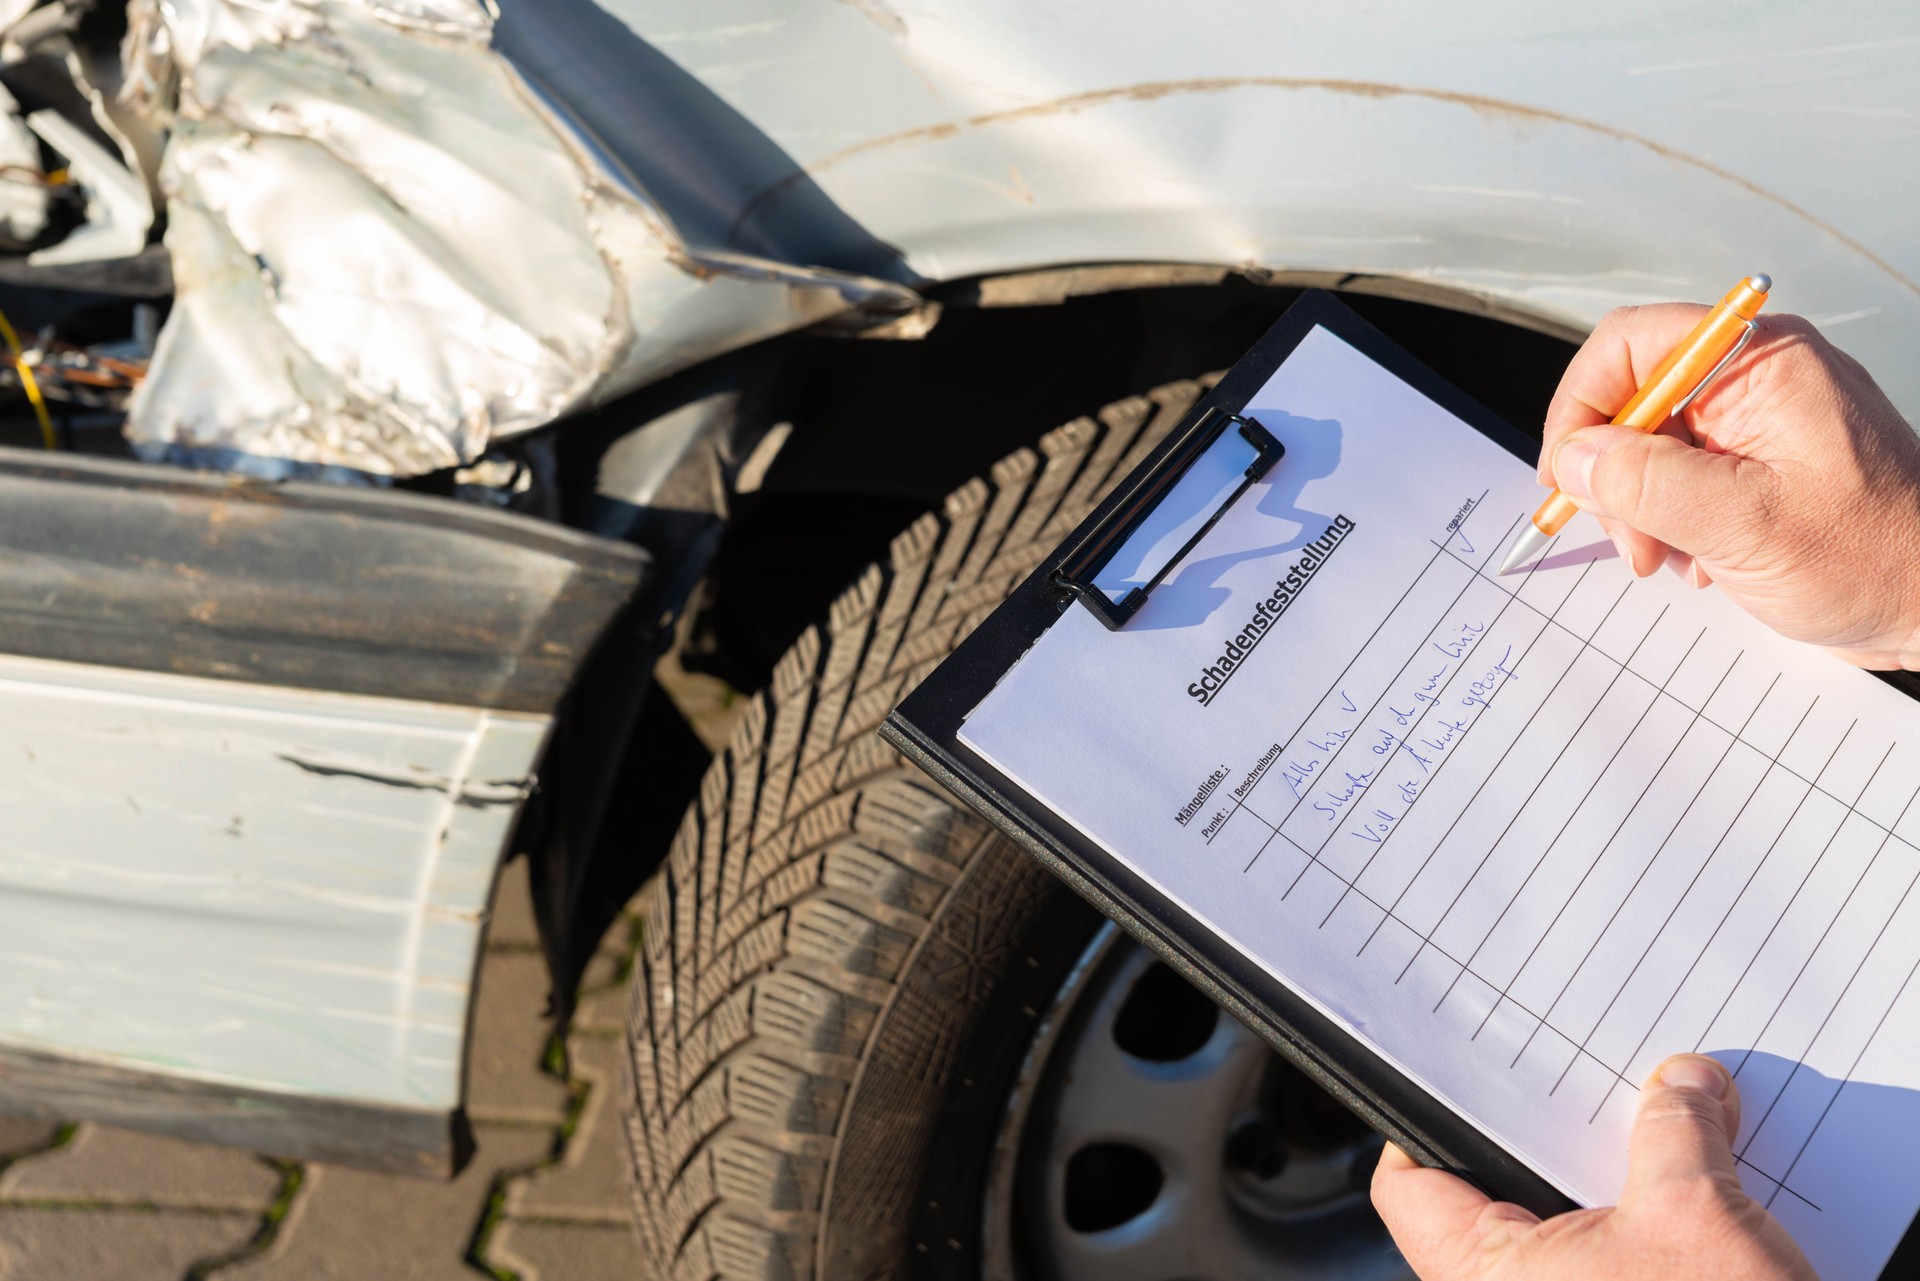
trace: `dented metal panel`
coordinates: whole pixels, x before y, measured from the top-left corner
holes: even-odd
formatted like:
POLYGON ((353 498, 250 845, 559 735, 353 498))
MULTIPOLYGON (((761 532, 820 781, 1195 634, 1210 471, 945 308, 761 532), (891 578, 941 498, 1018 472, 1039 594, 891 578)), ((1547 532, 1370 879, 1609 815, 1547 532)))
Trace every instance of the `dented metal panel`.
POLYGON ((0 451, 0 974, 0 1104, 152 1126, 270 1150, 445 1171, 460 1156, 462 1079, 473 974, 494 878, 528 796, 556 710, 579 668, 640 583, 647 558, 632 548, 536 522, 388 491, 276 485, 185 475, 169 469, 0 451))
POLYGON ((470 463, 495 439, 523 431, 725 348, 873 303, 896 311, 913 297, 881 281, 694 249, 578 119, 558 87, 532 82, 491 45, 495 11, 470 0, 272 0, 134 0, 126 49, 129 101, 170 132, 160 173, 178 298, 130 411, 129 434, 147 456, 269 476, 305 475, 330 466, 376 475, 413 475, 470 463))
POLYGON ((21 1051, 245 1090, 450 1114, 459 1107, 470 987, 491 883, 550 723, 549 717, 240 684, 0 656, 0 810, 0 971, 0 1056, 21 1051))
POLYGON ((1410 278, 1562 326, 1584 329, 1613 305, 1670 297, 1716 297, 1737 276, 1763 267, 1781 281, 1781 305, 1811 315, 1882 377, 1910 417, 1920 415, 1920 372, 1904 357, 1920 314, 1920 239, 1913 236, 1913 175, 1920 174, 1920 9, 1880 3, 1784 9, 1748 1, 1693 11, 1646 0, 1578 11, 1507 0, 1473 6, 1212 3, 1036 6, 1013 0, 603 0, 608 10, 757 126, 795 162, 785 180, 766 184, 741 216, 760 217, 799 187, 816 187, 926 279, 943 280, 1077 262, 1171 261, 1410 278))
MULTIPOLYGON (((163 175, 179 298, 133 410, 133 436, 151 455, 260 475, 397 476, 467 463, 491 441, 756 339, 827 318, 901 313, 922 284, 1094 263, 1164 264, 1420 290, 1571 332, 1620 302, 1716 294, 1738 274, 1772 270, 1783 306, 1809 314, 1877 372, 1910 416, 1920 415, 1920 370, 1906 356, 1920 311, 1920 251, 1910 190, 1920 169, 1920 13, 1905 5, 1783 9, 1747 1, 1696 11, 1640 0, 1579 13, 1506 0, 1474 6, 945 0, 136 0, 128 46, 130 98, 172 131, 163 175)), ((454 1139, 471 972, 488 889, 562 690, 644 566, 601 543, 391 493, 262 488, 93 463, 0 458, 0 965, 0 1100, 175 1125, 195 1096, 203 1132, 273 1150, 322 1151, 288 1108, 317 1097, 341 1115, 393 1117, 384 1159, 454 1139)), ((1068 272, 980 292, 983 303, 1064 297, 1096 277, 1068 272)))
POLYGON ((142 68, 140 102, 172 127, 162 171, 180 309, 163 331, 151 376, 132 408, 134 439, 400 474, 449 467, 477 458, 491 432, 542 423, 582 396, 628 335, 626 300, 588 226, 596 196, 586 175, 486 44, 490 17, 479 4, 231 4, 196 0, 176 6, 140 6, 128 48, 142 68), (485 237, 466 225, 478 218, 491 226, 485 237))
POLYGON ((1086 262, 1192 263, 1283 274, 1400 278, 1561 329, 1584 329, 1611 305, 1657 297, 1717 295, 1726 279, 1765 266, 1783 280, 1782 301, 1823 322, 1888 376, 1902 405, 1920 404, 1920 377, 1892 359, 1920 309, 1908 175, 1919 171, 1920 13, 1897 5, 1781 10, 1749 0, 1698 14, 1645 0, 1577 14, 1506 0, 1462 9, 1424 5, 1031 5, 1011 0, 507 0, 496 9, 465 0, 135 0, 128 49, 131 98, 172 129, 163 175, 180 298, 132 415, 131 432, 149 455, 277 476, 332 466, 403 475, 470 462, 487 444, 710 356, 842 312, 907 308, 912 285, 1086 262))

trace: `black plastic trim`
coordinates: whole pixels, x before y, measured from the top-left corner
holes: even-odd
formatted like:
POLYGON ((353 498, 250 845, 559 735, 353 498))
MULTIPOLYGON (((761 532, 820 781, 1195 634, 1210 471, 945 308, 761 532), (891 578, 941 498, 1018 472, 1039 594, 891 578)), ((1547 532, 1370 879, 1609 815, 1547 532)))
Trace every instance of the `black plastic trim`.
POLYGON ((24 1113, 64 1121, 96 1121, 295 1159, 340 1163, 391 1173, 443 1178, 456 1174, 473 1152, 473 1133, 464 1109, 426 1110, 350 1100, 277 1093, 124 1068, 81 1059, 0 1045, 0 1111, 24 1113))
POLYGON ((640 585, 651 561, 636 548, 526 518, 399 491, 255 482, 149 465, 0 448, 0 652, 102 666, 524 712, 552 712, 605 627, 640 585))

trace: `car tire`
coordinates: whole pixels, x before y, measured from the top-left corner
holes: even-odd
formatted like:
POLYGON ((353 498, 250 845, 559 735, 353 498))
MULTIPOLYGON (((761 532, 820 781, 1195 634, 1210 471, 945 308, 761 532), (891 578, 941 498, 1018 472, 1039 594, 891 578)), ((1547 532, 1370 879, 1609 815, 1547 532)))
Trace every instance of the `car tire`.
POLYGON ((744 1280, 981 1276, 981 1199, 995 1161, 1010 1162, 1001 1119, 1044 1011, 1101 922, 1029 857, 911 767, 876 735, 883 718, 1187 412, 1212 378, 1166 385, 1070 423, 1006 459, 908 528, 778 664, 770 688, 751 699, 727 747, 715 760, 661 870, 643 891, 644 939, 630 994, 626 1107, 635 1221, 654 1277, 744 1280))

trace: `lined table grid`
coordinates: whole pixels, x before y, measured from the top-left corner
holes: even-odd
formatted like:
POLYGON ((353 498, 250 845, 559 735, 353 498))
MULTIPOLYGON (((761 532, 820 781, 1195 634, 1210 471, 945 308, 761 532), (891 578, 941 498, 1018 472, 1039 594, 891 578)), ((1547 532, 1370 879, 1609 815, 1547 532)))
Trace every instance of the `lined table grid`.
POLYGON ((1245 403, 1287 450, 1274 472, 1225 509, 1121 631, 1070 608, 1020 651, 957 731, 957 740, 1008 781, 1019 804, 1043 807, 1085 837, 1085 862, 1131 873, 1171 934, 1219 940, 1579 1205, 1614 1204, 1625 1184, 1640 1084, 1668 1054, 1696 1049, 1724 1063, 1740 1085, 1739 1177, 1828 1276, 1871 1277, 1883 1266, 1920 1206, 1920 923, 1920 704, 1766 628, 1720 590, 1699 591, 1668 573, 1637 580, 1585 516, 1516 575, 1493 569, 1539 497, 1535 470, 1329 328, 1311 330, 1245 403), (1309 575, 1304 551, 1338 526, 1339 558, 1309 575))
MULTIPOLYGON (((1531 1026, 1507 1067, 1516 1068, 1547 1032, 1571 1052, 1548 1093, 1557 1093, 1582 1061, 1606 1075, 1591 1121, 1632 1075, 1656 1041, 1663 1052, 1739 1048, 1750 1012, 1763 1017, 1732 1064, 1747 1116, 1735 1158, 1766 1185, 1766 1204, 1783 1192, 1816 1211, 1821 1207, 1787 1182, 1845 1086, 1834 1082, 1817 1115, 1780 1106, 1859 977, 1888 948, 1920 965, 1920 940, 1889 929, 1920 875, 1920 847, 1896 835, 1920 788, 1884 823, 1860 810, 1899 744, 1875 744, 1864 782, 1851 766, 1866 738, 1857 721, 1837 728, 1818 715, 1818 697, 1791 706, 1777 691, 1781 673, 1759 670, 1744 651, 1718 653, 1703 628, 1662 632, 1668 609, 1635 612, 1635 584, 1586 567, 1551 589, 1487 573, 1511 531, 1467 557, 1449 534, 1282 748, 1283 766, 1252 780, 1208 841, 1245 819, 1266 829, 1242 874, 1279 848, 1301 861, 1281 900, 1312 876, 1329 878, 1337 891, 1317 927, 1324 930, 1344 910, 1375 918, 1354 956, 1362 959, 1392 925, 1413 948, 1391 980, 1398 986, 1424 957, 1437 958, 1453 973, 1431 1008, 1437 1013, 1470 980, 1489 1003, 1470 1040, 1505 1013, 1531 1026), (1835 928, 1879 901, 1891 903, 1837 992, 1809 995, 1806 980, 1861 931, 1835 928), (1431 784, 1454 765, 1482 773, 1464 797, 1411 838, 1431 784), (1629 990, 1672 978, 1666 959, 1692 953, 1647 1025, 1622 1028, 1629 990), (1796 1054, 1756 1059, 1754 1051, 1812 999, 1817 1026, 1796 1054), (1493 843, 1474 849, 1451 839, 1466 816, 1506 805, 1517 799, 1493 843), (1611 815, 1592 802, 1603 780, 1618 781, 1645 774, 1629 806, 1611 815), (1513 907, 1560 897, 1544 931, 1515 938, 1513 907), (1570 729, 1546 762, 1514 749, 1556 719, 1570 729), (1757 799, 1792 794, 1791 806, 1771 830, 1745 828, 1757 799), (1659 901, 1645 886, 1676 875, 1685 881, 1652 929, 1637 905, 1659 901), (1897 896, 1860 893, 1882 864, 1899 867, 1897 896), (1383 829, 1353 841, 1376 788, 1390 790, 1393 800, 1370 807, 1383 829), (1718 910, 1704 942, 1674 923, 1718 910), (1458 695, 1477 678, 1492 685, 1463 718, 1458 695), (1803 957, 1779 956, 1787 935, 1816 937, 1803 957), (1667 1023, 1682 1013, 1698 1025, 1689 1037, 1667 1023), (1423 632, 1407 615, 1424 607, 1434 622, 1423 632), (1857 832, 1868 832, 1872 853, 1856 857, 1857 832), (1303 756, 1302 741, 1330 750, 1303 756), (1810 927, 1782 932, 1789 917, 1810 927)), ((1904 980, 1872 1018, 1874 1030, 1853 1057, 1856 1065, 1909 987, 1904 980)))

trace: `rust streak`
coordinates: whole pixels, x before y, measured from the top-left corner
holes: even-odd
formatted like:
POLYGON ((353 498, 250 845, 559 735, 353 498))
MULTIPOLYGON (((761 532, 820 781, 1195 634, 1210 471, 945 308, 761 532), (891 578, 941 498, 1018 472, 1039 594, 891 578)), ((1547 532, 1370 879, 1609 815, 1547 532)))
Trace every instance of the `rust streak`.
POLYGON ((1078 93, 1023 106, 974 115, 959 122, 922 126, 862 141, 833 152, 769 185, 746 204, 730 230, 738 230, 761 204, 799 182, 858 155, 887 148, 936 140, 970 129, 1076 112, 1113 103, 1154 101, 1161 98, 1253 88, 1312 90, 1373 99, 1412 98, 1450 104, 1495 117, 1565 125, 1637 146, 1674 163, 1688 166, 1723 180, 1799 218, 1873 264, 1912 293, 1920 296, 1920 286, 1857 240, 1798 205, 1725 168, 1649 138, 1571 114, 1475 94, 1357 80, 1251 76, 1157 81, 1078 93))

